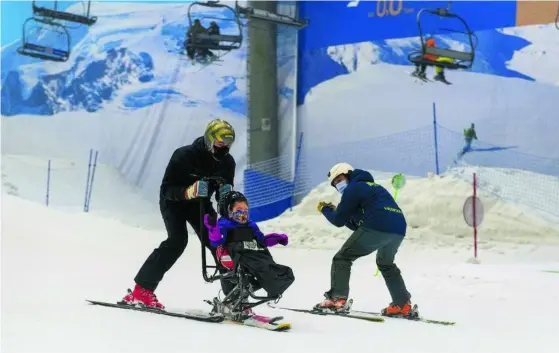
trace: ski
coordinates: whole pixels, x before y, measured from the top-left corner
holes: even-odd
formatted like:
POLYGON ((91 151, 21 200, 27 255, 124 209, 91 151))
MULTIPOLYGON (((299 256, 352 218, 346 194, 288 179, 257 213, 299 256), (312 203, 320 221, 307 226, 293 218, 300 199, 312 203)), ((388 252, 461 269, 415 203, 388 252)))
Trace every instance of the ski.
POLYGON ((284 307, 276 306, 272 304, 268 304, 271 308, 291 311, 310 314, 314 315, 327 316, 333 316, 350 318, 363 320, 373 322, 385 322, 384 318, 378 315, 374 315, 370 313, 361 312, 357 312, 352 310, 345 312, 329 312, 319 311, 311 309, 304 309, 284 307))
POLYGON ((168 316, 176 317, 193 320, 204 322, 215 323, 219 323, 224 321, 226 319, 221 315, 216 315, 205 312, 201 310, 192 309, 180 310, 159 309, 135 306, 126 304, 118 303, 111 303, 92 300, 85 300, 92 305, 96 305, 121 309, 145 312, 168 316))
MULTIPOLYGON (((414 321, 442 325, 451 326, 456 324, 455 322, 449 321, 436 320, 424 318, 418 315, 410 317, 400 316, 385 316, 378 312, 355 311, 356 313, 363 314, 367 314, 390 319, 402 319, 410 321, 414 321)), ((412 310, 417 313, 419 308, 415 304, 412 310)))
POLYGON ((247 326, 257 328, 264 329, 269 331, 282 332, 287 331, 291 329, 291 324, 287 322, 279 322, 280 320, 284 320, 282 316, 272 318, 264 316, 257 315, 253 315, 242 321, 239 321, 227 319, 225 321, 229 323, 247 326))
POLYGON ((425 77, 421 77, 416 74, 413 73, 415 72, 408 72, 408 75, 409 73, 411 77, 415 78, 415 82, 422 84, 422 82, 425 83, 433 82, 431 80, 425 77))

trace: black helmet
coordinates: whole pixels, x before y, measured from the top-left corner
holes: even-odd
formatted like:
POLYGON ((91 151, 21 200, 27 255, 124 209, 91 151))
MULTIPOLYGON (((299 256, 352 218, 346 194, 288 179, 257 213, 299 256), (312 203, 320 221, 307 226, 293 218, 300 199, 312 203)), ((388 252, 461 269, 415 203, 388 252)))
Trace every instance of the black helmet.
POLYGON ((244 194, 240 192, 236 191, 230 191, 220 196, 218 207, 218 211, 220 216, 224 217, 228 217, 230 209, 233 204, 238 201, 245 201, 248 205, 248 201, 244 194))

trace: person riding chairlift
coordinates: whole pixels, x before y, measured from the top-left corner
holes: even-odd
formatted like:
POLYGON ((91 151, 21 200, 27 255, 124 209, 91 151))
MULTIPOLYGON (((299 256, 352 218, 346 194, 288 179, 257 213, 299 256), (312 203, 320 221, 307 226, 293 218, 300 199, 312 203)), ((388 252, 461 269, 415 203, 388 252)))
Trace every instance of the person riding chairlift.
MULTIPOLYGON (((452 63, 455 61, 451 58, 447 57, 439 57, 435 55, 429 54, 424 54, 423 57, 425 60, 433 62, 445 62, 452 63)), ((420 64, 416 63, 416 69, 412 74, 421 78, 426 79, 426 73, 425 73, 427 66, 426 64, 420 64)), ((435 65, 435 72, 436 74, 433 79, 437 81, 446 81, 444 70, 442 66, 435 65)), ((436 43, 434 37, 428 37, 425 43, 425 47, 436 47, 436 43)))
POLYGON ((186 34, 187 38, 186 43, 187 44, 186 48, 187 56, 192 60, 194 60, 195 56, 200 56, 206 60, 208 56, 212 58, 216 55, 207 48, 197 48, 189 47, 188 44, 204 44, 208 42, 204 40, 199 40, 193 41, 192 37, 194 33, 195 34, 206 33, 210 34, 219 34, 219 28, 215 22, 212 22, 209 28, 207 29, 202 25, 199 19, 195 19, 193 24, 188 30, 186 34), (216 32, 216 26, 217 28, 217 33, 216 32))

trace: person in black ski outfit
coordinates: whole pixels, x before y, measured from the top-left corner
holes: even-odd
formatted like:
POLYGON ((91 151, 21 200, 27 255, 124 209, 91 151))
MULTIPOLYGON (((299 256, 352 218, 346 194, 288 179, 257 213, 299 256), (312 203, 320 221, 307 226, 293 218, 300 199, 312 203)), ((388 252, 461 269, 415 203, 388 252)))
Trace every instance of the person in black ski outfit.
MULTIPOLYGON (((208 26, 208 34, 211 35, 221 35, 220 28, 215 21, 213 21, 210 24, 209 28, 208 26)), ((219 46, 220 42, 219 40, 214 40, 210 41, 214 46, 219 46)))
MULTIPOLYGON (((212 121, 207 125, 204 136, 197 138, 192 144, 178 148, 172 155, 163 177, 160 189, 160 209, 167 232, 168 237, 155 249, 142 266, 134 279, 136 284, 134 290, 129 292, 123 299, 124 303, 164 309, 154 293, 163 276, 174 264, 186 248, 188 241, 187 222, 192 226, 198 237, 211 251, 215 259, 215 249, 209 245, 207 232, 201 223, 200 209, 202 205, 204 214, 217 215, 211 203, 211 195, 215 192, 216 200, 219 200, 219 195, 231 191, 234 184, 234 176, 236 163, 233 157, 229 154, 229 150, 235 139, 235 132, 233 127, 224 120, 217 119, 212 121), (203 180, 209 177, 222 179, 220 183, 203 180), (199 234, 202 227, 204 234, 199 234)), ((231 283, 222 280, 223 291, 226 293, 232 289, 231 283)))

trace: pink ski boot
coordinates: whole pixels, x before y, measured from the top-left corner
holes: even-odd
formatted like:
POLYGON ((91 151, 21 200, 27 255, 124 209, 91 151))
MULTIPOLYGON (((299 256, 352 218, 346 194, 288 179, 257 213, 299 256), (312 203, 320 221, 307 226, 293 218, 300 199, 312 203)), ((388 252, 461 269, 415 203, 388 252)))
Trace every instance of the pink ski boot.
POLYGON ((128 294, 123 298, 123 302, 129 305, 139 305, 145 307, 159 309, 163 309, 165 308, 158 300, 156 296, 153 291, 144 288, 137 284, 136 285, 133 291, 128 290, 128 294))

